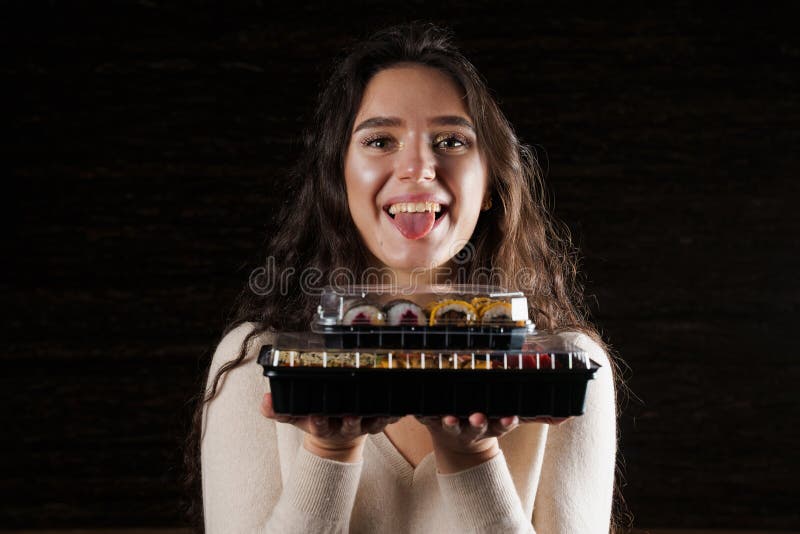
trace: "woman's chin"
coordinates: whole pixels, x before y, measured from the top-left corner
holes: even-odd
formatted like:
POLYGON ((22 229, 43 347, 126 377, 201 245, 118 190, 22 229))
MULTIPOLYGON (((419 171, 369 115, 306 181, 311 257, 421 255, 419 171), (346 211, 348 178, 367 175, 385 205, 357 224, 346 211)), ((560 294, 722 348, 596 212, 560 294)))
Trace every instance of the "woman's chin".
POLYGON ((443 239, 441 235, 429 235, 422 239, 414 240, 400 237, 394 234, 377 239, 382 245, 380 249, 372 252, 377 264, 394 271, 398 275, 398 279, 407 277, 413 273, 414 279, 420 281, 429 281, 431 271, 440 271, 437 275, 437 280, 442 277, 442 284, 449 279, 446 272, 450 264, 451 258, 458 253, 461 247, 451 240, 443 239))
POLYGON ((439 258, 433 255, 427 256, 415 255, 411 257, 391 258, 387 258, 386 267, 394 271, 398 274, 407 274, 416 273, 420 281, 428 279, 427 273, 438 269, 440 270, 448 264, 447 258, 439 258))

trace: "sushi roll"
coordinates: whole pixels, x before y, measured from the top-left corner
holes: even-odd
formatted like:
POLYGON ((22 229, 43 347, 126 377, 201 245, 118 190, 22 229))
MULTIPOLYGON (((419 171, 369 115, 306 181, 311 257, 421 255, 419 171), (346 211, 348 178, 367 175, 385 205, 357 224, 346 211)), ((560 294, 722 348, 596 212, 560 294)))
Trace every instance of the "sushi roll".
POLYGON ((481 312, 484 307, 497 301, 493 299, 486 297, 476 297, 471 300, 472 305, 475 309, 480 317, 481 312))
POLYGON ((477 317, 477 313, 474 307, 468 302, 461 300, 444 300, 436 303, 432 308, 429 322, 430 326, 443 325, 447 325, 463 327, 475 321, 477 317))
POLYGON ((387 304, 385 308, 386 312, 386 319, 388 324, 394 326, 424 326, 427 321, 426 315, 420 306, 408 300, 396 300, 387 304))
POLYGON ((370 304, 358 303, 351 306, 345 313, 342 320, 342 324, 347 326, 366 325, 383 325, 385 321, 384 313, 377 307, 370 304))
POLYGON ((484 305, 479 311, 480 323, 485 324, 509 323, 513 322, 512 317, 512 311, 511 304, 503 301, 496 301, 492 303, 484 305))

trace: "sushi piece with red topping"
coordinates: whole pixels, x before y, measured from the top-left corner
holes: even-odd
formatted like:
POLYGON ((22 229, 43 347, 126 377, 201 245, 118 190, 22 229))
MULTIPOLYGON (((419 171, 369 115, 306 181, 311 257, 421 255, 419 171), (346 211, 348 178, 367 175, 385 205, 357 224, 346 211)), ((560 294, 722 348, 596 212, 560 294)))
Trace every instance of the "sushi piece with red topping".
POLYGON ((394 326, 424 326, 427 322, 427 317, 422 308, 413 302, 406 300, 395 300, 385 305, 387 324, 394 326))
POLYGON ((385 324, 385 317, 383 312, 377 307, 370 304, 359 303, 351 306, 345 313, 342 320, 342 324, 347 326, 370 325, 376 326, 385 324))

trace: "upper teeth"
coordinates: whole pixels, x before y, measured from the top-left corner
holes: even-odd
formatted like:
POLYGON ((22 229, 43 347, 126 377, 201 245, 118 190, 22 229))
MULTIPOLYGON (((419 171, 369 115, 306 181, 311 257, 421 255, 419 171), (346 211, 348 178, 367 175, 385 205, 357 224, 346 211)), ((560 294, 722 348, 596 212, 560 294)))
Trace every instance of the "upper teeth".
POLYGON ((426 201, 427 202, 402 202, 393 204, 388 208, 389 213, 393 215, 406 212, 410 213, 421 212, 441 212, 441 206, 439 203, 426 201))

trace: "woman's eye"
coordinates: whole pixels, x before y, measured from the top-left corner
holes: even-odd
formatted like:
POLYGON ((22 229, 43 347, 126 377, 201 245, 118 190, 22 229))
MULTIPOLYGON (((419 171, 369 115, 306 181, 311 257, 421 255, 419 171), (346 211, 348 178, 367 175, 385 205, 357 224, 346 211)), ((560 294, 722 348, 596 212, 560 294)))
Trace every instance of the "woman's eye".
POLYGON ((388 147, 391 143, 391 139, 387 137, 375 137, 373 138, 368 138, 363 141, 362 144, 367 147, 374 148, 383 149, 388 147))
POLYGON ((467 146, 468 144, 467 140, 462 138, 458 136, 449 136, 445 137, 439 138, 434 142, 435 146, 446 150, 449 150, 461 148, 467 146))

